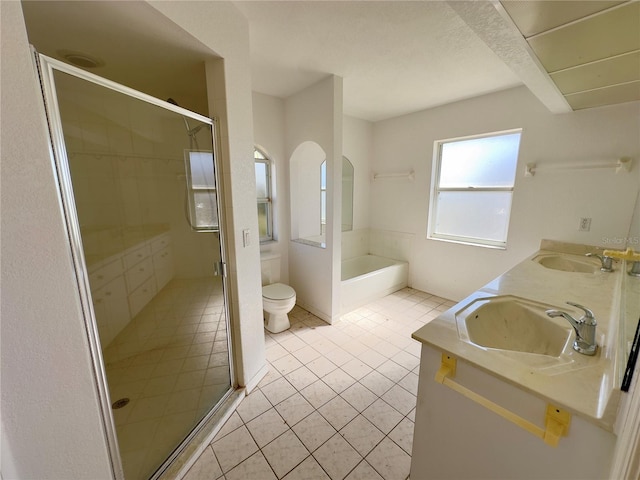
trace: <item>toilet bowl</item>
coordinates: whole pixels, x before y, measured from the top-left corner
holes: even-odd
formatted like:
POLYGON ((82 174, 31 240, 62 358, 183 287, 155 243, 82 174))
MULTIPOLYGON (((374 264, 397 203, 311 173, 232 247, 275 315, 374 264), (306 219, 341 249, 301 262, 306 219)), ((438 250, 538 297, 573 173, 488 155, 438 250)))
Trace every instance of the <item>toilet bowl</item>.
POLYGON ((290 324, 288 314, 293 308, 296 302, 296 293, 294 289, 287 285, 279 283, 276 283, 263 286, 262 290, 265 327, 270 333, 279 333, 289 328, 290 324))

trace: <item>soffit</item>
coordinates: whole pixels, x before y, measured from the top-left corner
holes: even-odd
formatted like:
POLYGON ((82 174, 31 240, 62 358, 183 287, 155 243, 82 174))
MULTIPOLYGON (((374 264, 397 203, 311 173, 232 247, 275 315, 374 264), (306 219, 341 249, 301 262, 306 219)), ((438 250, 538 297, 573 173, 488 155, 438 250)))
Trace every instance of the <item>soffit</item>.
POLYGON ((521 1, 503 0, 501 4, 525 38, 529 46, 573 110, 640 100, 640 2, 635 0, 626 2, 614 1, 521 1))

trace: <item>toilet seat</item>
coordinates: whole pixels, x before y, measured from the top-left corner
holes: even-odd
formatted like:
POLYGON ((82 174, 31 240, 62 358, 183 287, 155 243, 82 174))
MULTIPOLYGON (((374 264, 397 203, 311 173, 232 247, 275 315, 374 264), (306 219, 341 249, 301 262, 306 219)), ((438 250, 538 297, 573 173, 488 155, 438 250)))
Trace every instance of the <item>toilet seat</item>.
POLYGON ((277 301, 283 300, 287 300, 292 298, 296 296, 295 290, 291 287, 287 285, 279 283, 275 283, 262 287, 262 296, 267 299, 277 301))

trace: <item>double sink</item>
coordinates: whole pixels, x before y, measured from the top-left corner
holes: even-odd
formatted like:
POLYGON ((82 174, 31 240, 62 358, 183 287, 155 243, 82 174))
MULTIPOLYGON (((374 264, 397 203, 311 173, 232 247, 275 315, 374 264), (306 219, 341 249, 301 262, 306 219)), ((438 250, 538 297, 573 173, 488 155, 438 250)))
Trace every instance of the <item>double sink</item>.
MULTIPOLYGON (((546 313, 551 310, 563 310, 573 316, 575 308, 549 304, 513 295, 500 295, 475 298, 454 313, 460 340, 481 348, 540 355, 557 359, 563 355, 572 353, 571 344, 573 330, 571 324, 563 318, 552 318, 546 313)), ((595 259, 575 255, 556 253, 543 253, 530 259, 543 268, 578 274, 595 274, 600 272, 600 262, 595 259)), ((578 311, 576 319, 583 313, 578 311)))

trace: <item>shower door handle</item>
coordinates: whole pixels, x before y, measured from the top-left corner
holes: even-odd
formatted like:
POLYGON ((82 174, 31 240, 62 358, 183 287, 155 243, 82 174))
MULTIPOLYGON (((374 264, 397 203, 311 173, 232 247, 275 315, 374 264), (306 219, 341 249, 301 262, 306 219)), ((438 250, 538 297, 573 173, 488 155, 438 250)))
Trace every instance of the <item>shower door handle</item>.
POLYGON ((214 274, 215 276, 219 276, 226 277, 227 276, 226 263, 225 263, 221 261, 219 262, 215 262, 214 265, 214 274))

